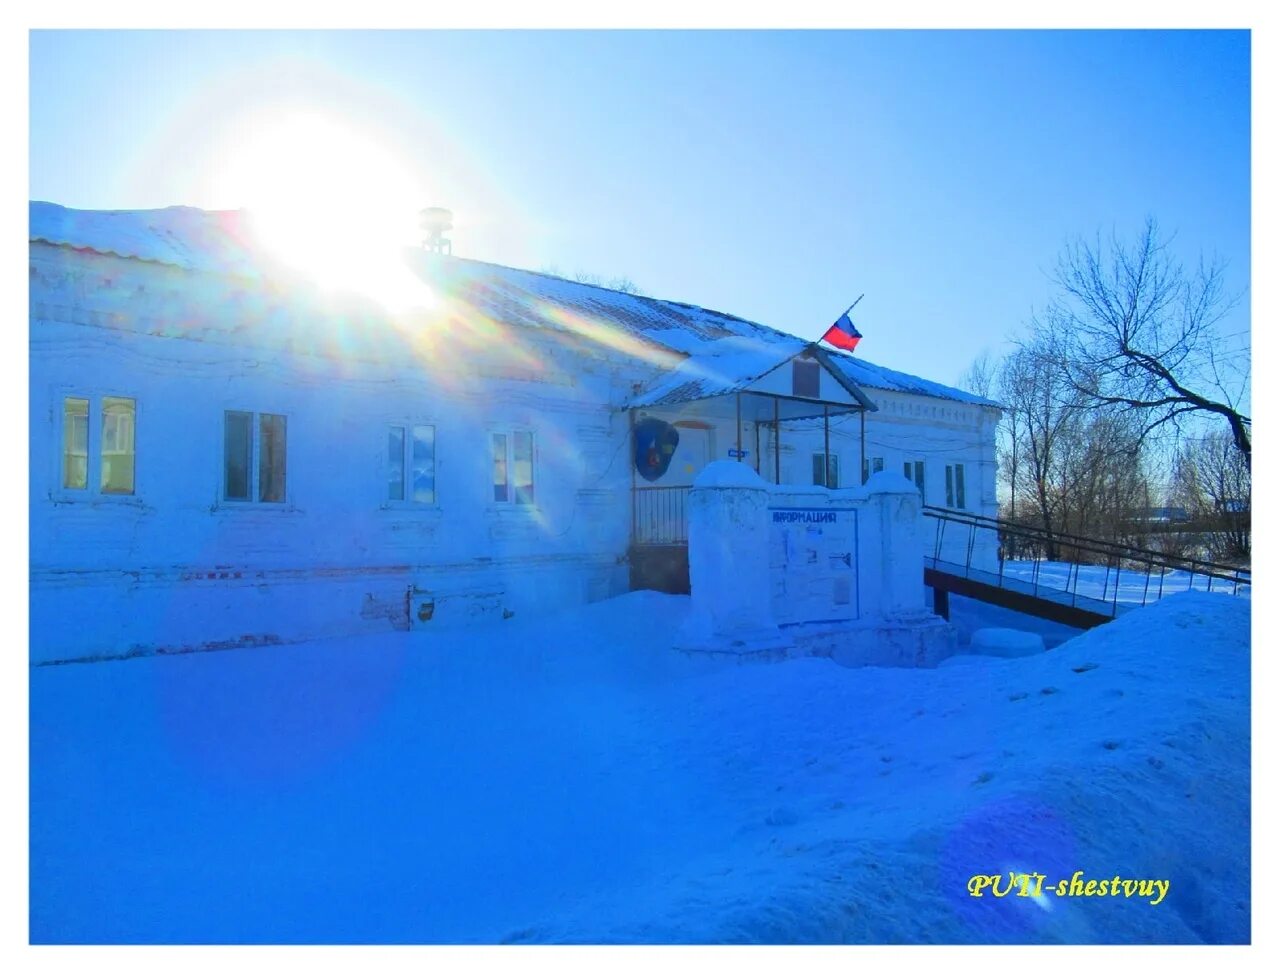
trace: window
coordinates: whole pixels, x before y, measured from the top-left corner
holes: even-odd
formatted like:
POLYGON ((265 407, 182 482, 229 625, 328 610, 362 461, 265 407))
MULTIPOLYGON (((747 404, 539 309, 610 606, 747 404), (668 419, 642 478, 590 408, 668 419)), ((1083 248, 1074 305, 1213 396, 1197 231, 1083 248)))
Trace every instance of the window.
POLYGON ((797 358, 792 360, 793 384, 793 395, 810 398, 820 398, 820 365, 816 360, 804 358, 797 358))
POLYGON ((63 487, 73 489, 86 489, 88 482, 88 421, 89 403, 87 399, 67 397, 63 401, 63 487))
POLYGON ((915 483, 920 493, 922 502, 924 502, 926 497, 925 490, 925 465, 923 460, 904 461, 904 476, 915 483))
POLYGON ((241 411, 226 411, 224 419, 224 466, 223 489, 224 499, 231 501, 250 501, 256 496, 258 501, 266 503, 284 503, 286 494, 286 417, 282 415, 241 411))
POLYGON ((64 489, 87 491, 94 478, 90 465, 90 457, 97 454, 97 487, 102 494, 131 495, 135 493, 135 453, 136 403, 135 399, 116 396, 103 396, 95 400, 84 397, 64 397, 62 404, 62 443, 61 484, 64 489), (91 420, 95 405, 101 420, 95 436, 91 420))
POLYGON ((492 433, 491 438, 493 500, 498 503, 511 503, 530 506, 534 500, 533 433, 524 431, 516 431, 511 433, 492 433))
POLYGON ((813 485, 835 488, 839 487, 839 461, 837 455, 825 455, 821 453, 814 453, 812 457, 813 465, 813 485), (827 461, 824 466, 824 455, 827 461))
POLYGON ((872 458, 864 458, 862 462, 862 483, 865 484, 869 479, 872 474, 883 471, 884 467, 884 458, 880 457, 874 457, 872 458))
POLYGON ((104 396, 102 402, 101 479, 101 490, 105 493, 134 494, 135 447, 134 434, 136 410, 135 402, 128 398, 104 396))
POLYGON ((433 425, 389 426, 388 443, 388 500, 430 505, 435 503, 435 433, 433 425))
POLYGON ((946 507, 962 509, 966 508, 965 497, 964 468, 963 464, 946 465, 945 471, 946 501, 946 507))

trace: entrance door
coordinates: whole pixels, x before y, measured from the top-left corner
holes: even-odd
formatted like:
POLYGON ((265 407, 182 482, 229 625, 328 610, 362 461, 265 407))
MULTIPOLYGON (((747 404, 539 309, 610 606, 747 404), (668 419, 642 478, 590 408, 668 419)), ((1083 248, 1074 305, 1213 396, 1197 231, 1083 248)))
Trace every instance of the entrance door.
POLYGON ((696 476, 714 457, 714 432, 708 424, 698 421, 687 420, 674 422, 678 430, 680 439, 667 472, 660 482, 664 485, 690 485, 696 476))

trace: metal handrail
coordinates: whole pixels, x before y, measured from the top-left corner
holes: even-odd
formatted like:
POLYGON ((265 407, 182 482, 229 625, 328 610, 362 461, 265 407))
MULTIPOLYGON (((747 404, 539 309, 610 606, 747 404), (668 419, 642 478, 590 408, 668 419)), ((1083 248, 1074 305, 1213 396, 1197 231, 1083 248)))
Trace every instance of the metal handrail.
POLYGON ((924 504, 922 512, 927 516, 953 522, 991 528, 1017 537, 1045 542, 1059 543, 1064 547, 1078 548, 1094 554, 1117 556, 1133 561, 1150 562, 1161 567, 1233 581, 1239 576, 1251 576, 1251 569, 1235 567, 1198 559, 1182 559, 1147 548, 1062 532, 1049 532, 1043 528, 965 511, 961 511, 924 504))
MULTIPOLYGON (((1102 556, 1107 571, 1102 584, 1101 605, 1109 603, 1112 618, 1120 612, 1119 594, 1123 564, 1126 560, 1146 566, 1146 574, 1141 605, 1147 604, 1153 570, 1160 568, 1157 601, 1163 594, 1165 570, 1188 572, 1188 589, 1193 587, 1197 574, 1206 577, 1210 592, 1214 578, 1233 583, 1232 594, 1238 594, 1241 586, 1251 586, 1251 570, 1225 566, 1195 558, 1183 559, 1139 547, 1066 533, 1058 534, 1039 528, 970 512, 924 505, 922 513, 936 520, 933 566, 937 570, 942 559, 943 540, 947 523, 953 523, 968 529, 964 555, 964 577, 970 578, 978 528, 996 532, 998 537, 1026 540, 1046 546, 1052 541, 1075 553, 1077 557, 1063 560, 1067 567, 1067 576, 1062 592, 1071 594, 1071 606, 1075 606, 1079 598, 1079 570, 1082 560, 1078 555, 1085 553, 1102 556), (1115 570, 1114 591, 1110 592, 1113 562, 1115 570)), ((1045 559, 1032 559, 1031 594, 1037 598, 1041 587, 1040 566, 1045 559)), ((997 587, 1005 588, 1004 556, 1000 553, 997 587)))

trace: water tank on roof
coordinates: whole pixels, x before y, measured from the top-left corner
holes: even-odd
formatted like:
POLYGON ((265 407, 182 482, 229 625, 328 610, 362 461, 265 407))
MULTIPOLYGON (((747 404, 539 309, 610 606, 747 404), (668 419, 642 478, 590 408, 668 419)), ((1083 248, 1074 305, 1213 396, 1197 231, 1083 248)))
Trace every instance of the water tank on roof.
POLYGON ((442 207, 429 207, 420 211, 419 225, 426 235, 423 246, 427 251, 435 253, 451 253, 451 241, 444 237, 444 233, 452 229, 452 211, 442 207))

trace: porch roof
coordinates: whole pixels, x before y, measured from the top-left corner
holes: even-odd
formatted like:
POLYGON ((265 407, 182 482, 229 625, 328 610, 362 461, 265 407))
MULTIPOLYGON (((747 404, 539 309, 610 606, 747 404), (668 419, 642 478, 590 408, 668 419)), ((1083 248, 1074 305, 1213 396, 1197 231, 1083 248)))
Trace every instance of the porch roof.
POLYGON ((733 393, 747 392, 752 384, 806 351, 851 395, 858 406, 850 407, 847 403, 807 397, 785 396, 750 391, 750 395, 784 399, 847 411, 853 409, 877 411, 875 403, 839 369, 834 367, 826 351, 816 344, 799 340, 760 342, 747 338, 721 339, 707 352, 689 356, 670 372, 656 379, 634 396, 626 407, 631 409, 670 406, 720 397, 733 393))

